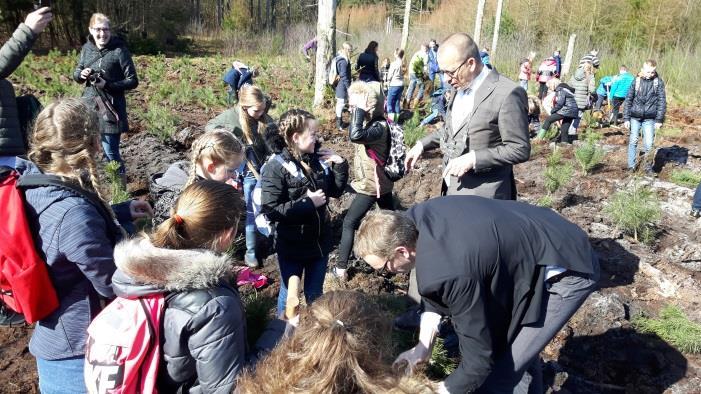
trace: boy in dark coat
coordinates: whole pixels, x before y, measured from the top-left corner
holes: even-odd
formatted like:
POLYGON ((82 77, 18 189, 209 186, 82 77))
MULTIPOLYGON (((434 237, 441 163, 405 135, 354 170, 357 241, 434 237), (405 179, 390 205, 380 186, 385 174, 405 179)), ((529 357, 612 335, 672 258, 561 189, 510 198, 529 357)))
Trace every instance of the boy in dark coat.
MULTIPOLYGON (((576 225, 566 220, 552 210, 514 201, 493 200, 475 196, 448 196, 433 199, 415 206, 405 213, 380 211, 369 214, 360 226, 356 238, 356 253, 374 268, 397 272, 407 272, 415 267, 419 292, 426 309, 421 318, 419 345, 399 355, 397 362, 405 361, 411 367, 428 359, 441 315, 450 317, 458 338, 462 360, 457 369, 442 382, 440 392, 463 393, 480 389, 490 392, 512 392, 521 382, 527 369, 536 362, 539 353, 576 311, 595 288, 599 273, 599 264, 586 234, 576 225)), ((538 392, 539 379, 533 379, 531 388, 538 392)))

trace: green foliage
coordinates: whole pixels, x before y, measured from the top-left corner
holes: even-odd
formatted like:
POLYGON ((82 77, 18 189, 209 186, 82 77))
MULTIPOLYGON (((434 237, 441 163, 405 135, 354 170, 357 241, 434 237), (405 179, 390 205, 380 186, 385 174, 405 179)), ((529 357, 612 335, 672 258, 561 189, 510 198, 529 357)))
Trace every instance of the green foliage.
POLYGON ((655 132, 658 137, 675 138, 676 138, 680 137, 682 133, 682 129, 680 128, 672 127, 668 127, 666 126, 661 128, 655 132))
POLYGON ((442 338, 436 338, 436 340, 432 350, 432 354, 425 371, 426 375, 431 379, 438 380, 442 380, 453 372, 457 367, 460 361, 449 357, 444 345, 442 338))
POLYGON ((274 317, 272 313, 276 305, 276 298, 272 296, 263 294, 257 291, 253 291, 242 295, 242 300, 245 307, 247 334, 247 340, 250 348, 253 348, 260 335, 265 329, 268 324, 274 317))
POLYGON ((551 208, 553 204, 553 199, 551 195, 550 194, 546 194, 538 199, 535 204, 542 207, 551 208))
POLYGON ((605 151, 592 141, 587 141, 575 149, 574 153, 576 160, 585 176, 589 174, 591 170, 601 162, 605 155, 605 151))
POLYGON ((696 172, 686 169, 674 169, 670 175, 670 181, 681 186, 692 188, 696 188, 701 182, 701 173, 696 172))
POLYGON ((550 128, 546 130, 541 139, 548 141, 554 140, 558 135, 559 133, 559 128, 556 124, 552 124, 550 128))
POLYGON ((111 199, 111 204, 118 204, 129 200, 131 197, 127 191, 120 175, 119 171, 120 167, 120 163, 116 161, 109 161, 105 166, 105 171, 110 185, 111 199))
POLYGON ((415 61, 411 64, 412 69, 412 73, 418 77, 419 77, 423 76, 424 72, 424 66, 425 66, 423 58, 419 57, 417 57, 415 61))
POLYGON ((640 241, 648 243, 654 240, 654 225, 661 215, 661 209, 656 195, 652 189, 646 186, 640 185, 639 182, 633 182, 630 188, 617 192, 608 200, 608 204, 604 207, 604 212, 610 216, 613 223, 617 226, 633 236, 636 241, 640 241))
POLYGON ((411 118, 403 124, 404 134, 404 142, 407 147, 413 147, 416 143, 418 141, 425 136, 425 129, 422 125, 420 127, 421 117, 420 111, 416 110, 413 114, 411 118))
POLYGON ((142 115, 142 119, 145 124, 146 130, 163 141, 167 140, 176 132, 178 124, 180 123, 179 117, 175 115, 168 109, 156 103, 149 105, 147 110, 142 115))
POLYGON ((682 312, 678 306, 672 305, 668 305, 662 309, 658 318, 654 319, 642 316, 639 316, 633 319, 633 324, 635 328, 641 332, 655 334, 670 344, 683 353, 701 353, 701 324, 690 321, 686 315, 682 312))
POLYGON ((558 189, 567 184, 571 180, 573 172, 573 168, 571 164, 567 163, 563 163, 561 150, 557 146, 547 158, 546 167, 544 173, 544 180, 546 191, 550 194, 555 193, 558 189))

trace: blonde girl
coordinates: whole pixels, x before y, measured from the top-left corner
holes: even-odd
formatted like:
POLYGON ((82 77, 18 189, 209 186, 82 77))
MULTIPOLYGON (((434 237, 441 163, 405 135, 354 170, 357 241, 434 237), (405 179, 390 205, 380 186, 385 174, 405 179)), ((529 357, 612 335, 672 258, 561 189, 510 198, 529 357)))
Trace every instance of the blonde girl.
POLYGON ((206 131, 223 128, 233 131, 234 135, 238 137, 245 147, 245 161, 240 170, 243 175, 243 189, 246 206, 246 224, 245 229, 246 243, 245 264, 251 267, 258 267, 261 263, 259 258, 256 254, 256 238, 255 219, 253 211, 252 192, 260 175, 261 167, 270 154, 262 135, 267 125, 274 121, 267 113, 271 104, 270 99, 264 95, 259 87, 252 85, 244 85, 239 92, 239 101, 237 106, 227 110, 210 121, 205 128, 206 131))
POLYGON ((156 174, 151 177, 150 188, 151 197, 154 202, 154 209, 153 226, 155 227, 170 217, 170 211, 182 189, 199 180, 208 179, 228 183, 235 187, 238 187, 240 168, 244 158, 242 144, 231 132, 223 129, 217 129, 203 134, 194 141, 191 149, 189 161, 181 161, 174 163, 163 173, 156 174))
POLYGON ((338 198, 342 195, 348 179, 348 162, 330 150, 319 148, 317 144, 318 121, 308 112, 293 108, 282 115, 279 124, 279 132, 273 128, 266 132, 266 141, 275 155, 264 166, 261 179, 261 208, 271 222, 276 223, 276 249, 281 275, 280 293, 278 299, 278 313, 284 312, 287 290, 286 284, 292 275, 304 276, 304 291, 308 304, 321 295, 332 239, 330 216, 326 206, 328 197, 338 198))
MULTIPOLYGON (((23 178, 42 174, 52 180, 51 185, 33 187, 25 190, 28 220, 37 246, 45 260, 59 299, 59 308, 36 323, 28 349, 36 357, 40 392, 45 393, 81 393, 87 391, 83 382, 84 351, 87 337, 86 330, 92 318, 99 312, 102 298, 112 298, 111 277, 114 271, 113 248, 124 233, 115 220, 113 210, 100 198, 97 166, 95 158, 100 148, 99 116, 79 99, 66 99, 47 105, 40 113, 35 122, 28 161, 17 158, 17 169, 23 178)), ((130 201, 113 207, 118 217, 124 222, 147 215, 150 209, 146 202, 130 201)))

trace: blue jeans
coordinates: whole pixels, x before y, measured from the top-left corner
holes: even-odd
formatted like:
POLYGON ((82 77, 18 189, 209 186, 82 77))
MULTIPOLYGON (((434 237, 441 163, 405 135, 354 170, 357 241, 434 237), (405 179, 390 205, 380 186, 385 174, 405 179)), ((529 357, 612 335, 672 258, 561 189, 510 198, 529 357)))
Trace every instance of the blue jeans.
POLYGON ((424 84, 423 80, 419 78, 412 74, 410 74, 410 81, 407 92, 406 97, 407 101, 411 101, 414 91, 417 87, 418 91, 416 99, 420 101, 423 97, 424 84))
POLYGON ((388 95, 387 102, 388 100, 387 113, 394 113, 399 114, 401 111, 401 97, 403 89, 403 86, 390 86, 388 89, 388 95))
POLYGON ((253 173, 248 172, 243 181, 243 191, 246 208, 246 214, 245 233, 246 243, 245 262, 256 262, 256 257, 255 251, 256 243, 256 232, 255 219, 253 209, 252 195, 257 181, 253 173))
POLYGON ((120 174, 125 174, 125 168, 124 163, 120 155, 119 147, 120 143, 120 134, 110 134, 103 133, 101 136, 101 142, 105 156, 108 161, 115 161, 120 163, 120 174))
POLYGON ((421 121, 420 126, 424 126, 430 123, 439 116, 439 111, 437 110, 433 110, 426 118, 421 121))
POLYGON ((635 169, 637 158, 637 146, 641 128, 642 128, 643 140, 643 152, 646 154, 652 149, 654 140, 655 130, 654 126, 655 124, 655 119, 645 119, 643 120, 635 118, 630 118, 630 133, 628 151, 628 169, 635 169))
POLYGON ((307 305, 309 305, 323 293, 323 287, 328 261, 328 256, 323 256, 315 260, 309 261, 291 260, 278 255, 278 259, 281 276, 280 290, 277 305, 277 315, 284 313, 286 304, 287 292, 287 284, 291 276, 296 275, 301 277, 304 272, 304 293, 307 305))
POLYGON ((88 393, 84 381, 84 355, 76 357, 58 360, 47 360, 36 358, 39 381, 39 389, 42 394, 61 394, 88 393))
POLYGON ((695 192, 692 204, 692 209, 699 210, 701 210, 701 182, 697 187, 697 188, 695 192))

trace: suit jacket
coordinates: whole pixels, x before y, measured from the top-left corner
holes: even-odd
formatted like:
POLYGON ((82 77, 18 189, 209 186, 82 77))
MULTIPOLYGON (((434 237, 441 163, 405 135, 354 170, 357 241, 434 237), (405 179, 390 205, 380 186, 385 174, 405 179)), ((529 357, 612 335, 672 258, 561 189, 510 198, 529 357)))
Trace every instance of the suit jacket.
POLYGON ((522 326, 536 323, 541 316, 545 290, 545 266, 555 265, 598 280, 598 260, 585 232, 552 210, 514 201, 501 201, 472 196, 448 196, 428 200, 409 209, 406 213, 419 230, 416 245, 416 276, 418 288, 426 310, 450 316, 458 339, 462 359, 460 365, 444 382, 451 394, 471 392, 480 387, 491 371, 494 361, 505 353, 522 326))
POLYGON ((444 126, 439 130, 425 137, 421 141, 426 151, 440 147, 443 151, 445 163, 474 149, 476 157, 475 168, 467 173, 459 180, 453 176, 448 187, 444 188, 444 194, 451 195, 458 194, 479 196, 500 199, 516 199, 516 193, 512 165, 527 161, 530 155, 530 145, 528 129, 528 109, 526 92, 514 82, 492 69, 476 93, 472 113, 455 131, 452 126, 452 110, 454 95, 450 98, 444 126), (461 133, 463 128, 467 129, 467 133, 461 133))

